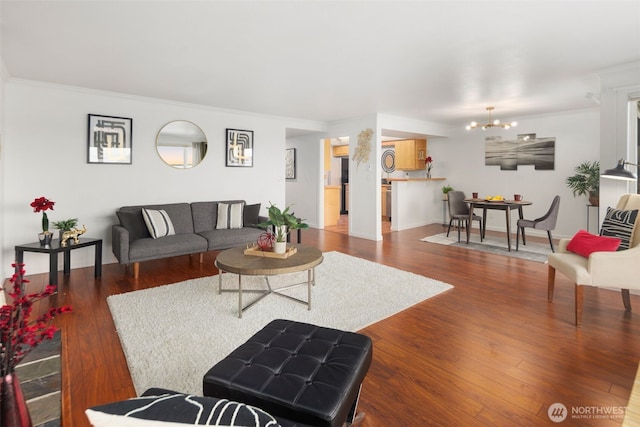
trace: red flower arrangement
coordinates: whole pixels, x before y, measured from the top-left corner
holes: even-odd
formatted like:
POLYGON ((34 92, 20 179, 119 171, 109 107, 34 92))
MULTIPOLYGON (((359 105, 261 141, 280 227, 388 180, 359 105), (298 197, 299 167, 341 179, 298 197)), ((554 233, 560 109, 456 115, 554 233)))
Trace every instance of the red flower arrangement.
POLYGON ((430 173, 433 166, 433 161, 431 156, 429 156, 425 159, 425 163, 427 168, 427 173, 430 173))
POLYGON ((10 281, 13 285, 13 290, 8 294, 13 300, 12 304, 0 307, 0 376, 4 377, 14 371, 17 364, 32 350, 45 340, 52 339, 58 328, 51 324, 53 319, 56 315, 72 311, 70 306, 48 308, 47 312, 32 321, 28 320, 35 302, 56 292, 55 286, 49 284, 43 292, 24 295, 24 284, 30 282, 24 278, 24 264, 11 264, 16 270, 10 281))
POLYGON ((41 212, 43 213, 42 221, 42 225, 43 233, 47 233, 48 229, 49 223, 47 215, 45 211, 51 209, 52 211, 54 206, 55 202, 49 200, 44 197, 40 197, 35 199, 30 205, 36 213, 41 212))

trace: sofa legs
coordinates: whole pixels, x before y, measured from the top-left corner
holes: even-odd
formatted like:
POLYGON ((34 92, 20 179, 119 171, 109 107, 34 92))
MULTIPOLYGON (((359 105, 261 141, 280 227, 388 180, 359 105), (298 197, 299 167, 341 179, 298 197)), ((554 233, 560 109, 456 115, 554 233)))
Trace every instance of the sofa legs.
POLYGON ((584 295, 584 285, 575 284, 575 320, 576 326, 580 327, 582 322, 583 303, 584 295))
POLYGON ((136 280, 139 276, 139 269, 140 263, 138 262, 134 262, 133 265, 133 275, 136 280))
POLYGON ((556 269, 548 265, 548 302, 552 302, 553 300, 555 278, 556 269))
POLYGON ((622 298, 625 309, 628 313, 632 311, 630 298, 630 294, 629 289, 623 289, 621 290, 622 294, 622 298))

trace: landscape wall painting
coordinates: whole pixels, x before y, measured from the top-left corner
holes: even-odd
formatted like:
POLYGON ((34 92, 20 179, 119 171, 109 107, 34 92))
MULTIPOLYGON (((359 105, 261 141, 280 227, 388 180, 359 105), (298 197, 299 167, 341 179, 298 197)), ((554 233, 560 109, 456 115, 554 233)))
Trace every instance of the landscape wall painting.
POLYGON ((536 134, 519 134, 516 140, 502 140, 501 136, 485 137, 485 165, 490 166, 500 166, 500 170, 517 170, 519 165, 533 165, 536 170, 554 170, 555 164, 555 137, 536 138, 536 134))

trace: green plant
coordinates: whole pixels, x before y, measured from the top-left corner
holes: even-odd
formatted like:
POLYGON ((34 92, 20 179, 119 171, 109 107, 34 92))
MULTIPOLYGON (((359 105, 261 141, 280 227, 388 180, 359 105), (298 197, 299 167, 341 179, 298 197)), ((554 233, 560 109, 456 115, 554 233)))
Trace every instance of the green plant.
POLYGON ((77 224, 79 219, 75 218, 74 218, 63 220, 59 221, 55 221, 51 223, 57 229, 64 231, 69 231, 73 229, 77 224))
POLYGON ((287 233, 291 230, 308 228, 308 225, 293 215, 290 211, 291 206, 287 207, 283 211, 272 203, 270 201, 270 205, 268 209, 268 220, 260 224, 262 226, 273 226, 276 242, 285 242, 287 233))
POLYGON ((579 196, 583 195, 594 196, 594 197, 599 195, 600 172, 600 166, 599 161, 590 162, 586 161, 575 167, 576 174, 567 178, 566 179, 566 184, 572 191, 574 196, 579 196))
POLYGON ((442 187, 442 192, 443 194, 447 194, 449 192, 454 190, 454 188, 449 185, 446 185, 442 187))

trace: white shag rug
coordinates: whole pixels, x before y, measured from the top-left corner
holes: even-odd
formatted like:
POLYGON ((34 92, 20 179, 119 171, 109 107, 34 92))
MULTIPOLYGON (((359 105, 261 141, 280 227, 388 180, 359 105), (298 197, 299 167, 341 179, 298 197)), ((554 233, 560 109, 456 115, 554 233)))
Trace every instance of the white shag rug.
MULTIPOLYGON (((282 318, 350 331, 356 331, 449 289, 454 286, 429 278, 337 252, 326 252, 323 263, 316 267, 316 284, 312 288, 311 311, 307 306, 276 295, 269 295, 244 312, 242 318, 238 318, 238 293, 218 293, 218 276, 190 280, 169 285, 111 296, 107 299, 126 358, 136 391, 139 395, 150 387, 161 387, 181 392, 202 395, 202 377, 210 368, 272 320, 282 318)), ((306 281, 306 272, 269 277, 272 288, 306 281)), ((243 276, 243 289, 265 288, 265 277, 243 276)), ((223 289, 237 289, 237 275, 225 273, 223 277, 223 289)), ((286 291, 291 295, 306 300, 307 285, 286 291)), ((256 299, 256 294, 243 293, 243 305, 256 299)))

